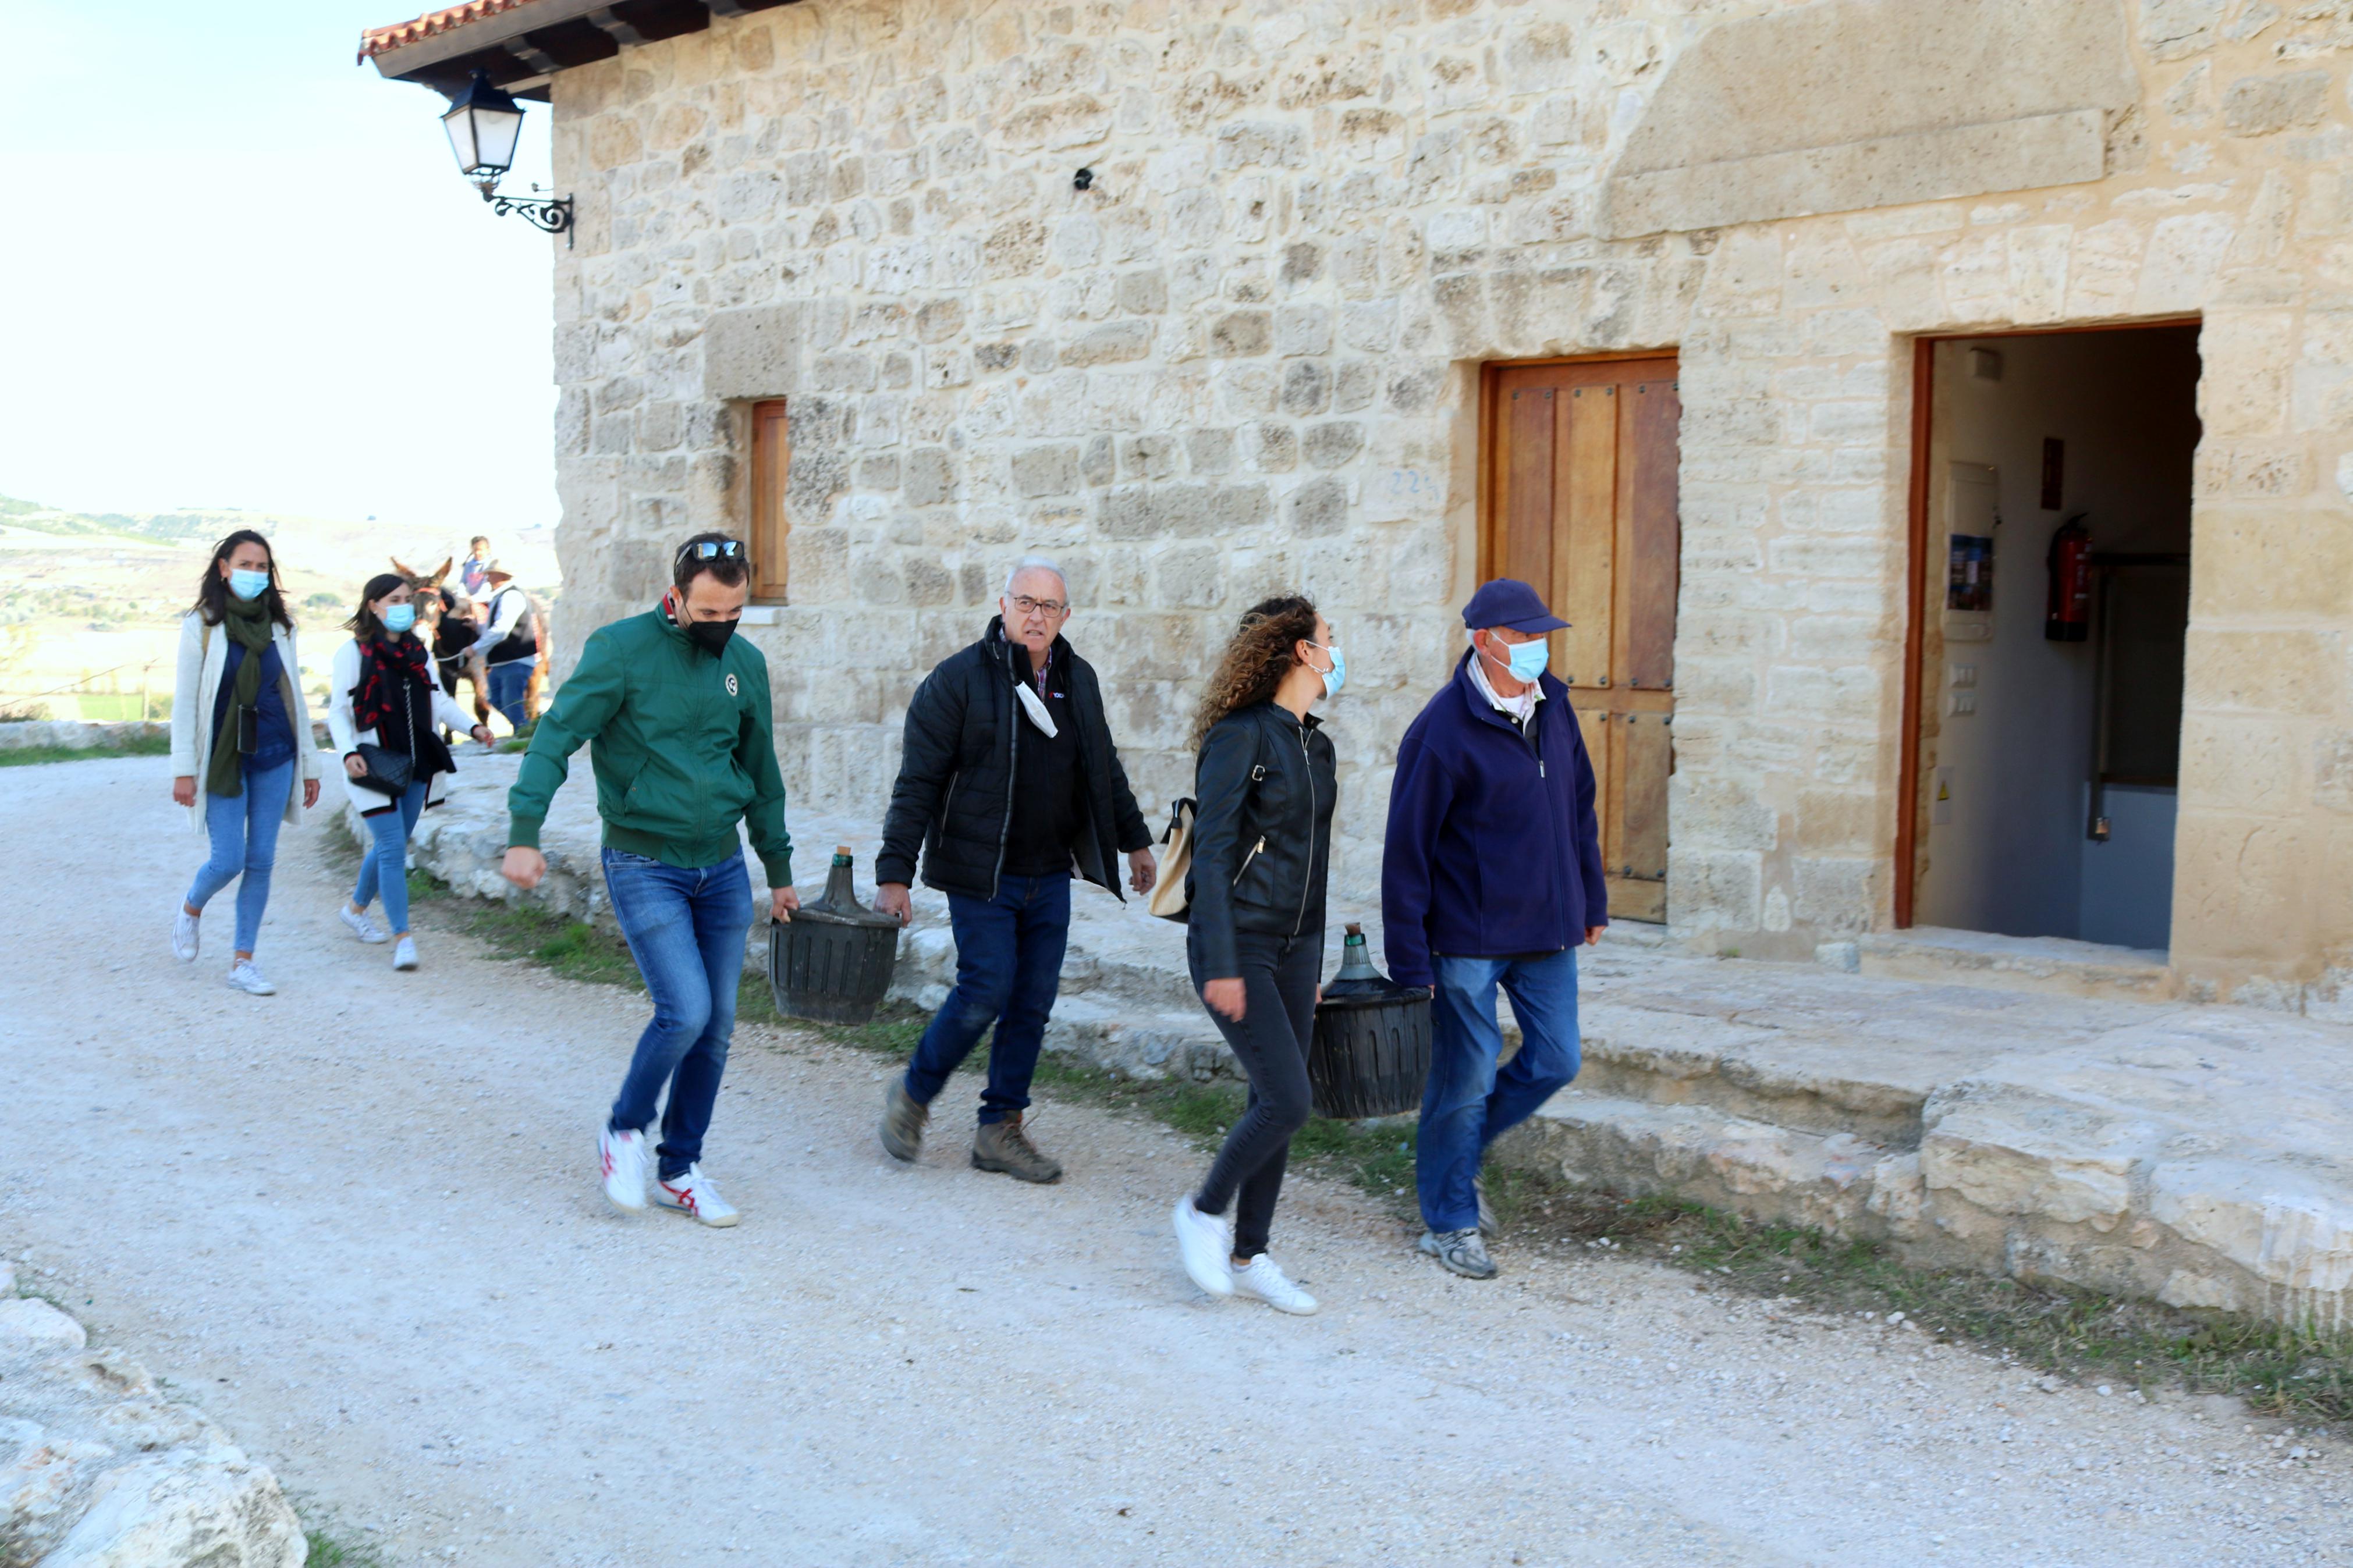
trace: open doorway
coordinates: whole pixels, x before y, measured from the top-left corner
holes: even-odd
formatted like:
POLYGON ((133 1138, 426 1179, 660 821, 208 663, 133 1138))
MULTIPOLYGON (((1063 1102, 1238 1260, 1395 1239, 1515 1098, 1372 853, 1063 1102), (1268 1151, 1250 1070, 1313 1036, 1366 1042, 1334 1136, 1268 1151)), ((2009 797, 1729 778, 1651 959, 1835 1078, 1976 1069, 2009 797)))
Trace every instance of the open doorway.
POLYGON ((2184 641, 2188 625, 2192 471, 2197 439, 2198 326, 2182 324, 1936 340, 1919 345, 1913 498, 1916 649, 1907 688, 1914 808, 1899 849, 1900 923, 2163 950, 2169 939, 2184 641))

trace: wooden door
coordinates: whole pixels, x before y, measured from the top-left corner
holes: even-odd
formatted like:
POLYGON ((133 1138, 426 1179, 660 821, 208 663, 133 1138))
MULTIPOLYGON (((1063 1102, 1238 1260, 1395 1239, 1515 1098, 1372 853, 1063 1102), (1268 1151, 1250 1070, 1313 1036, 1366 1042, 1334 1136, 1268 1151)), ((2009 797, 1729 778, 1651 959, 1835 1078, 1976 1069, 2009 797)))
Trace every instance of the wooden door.
POLYGON ((1569 688, 1597 772, 1601 837, 1612 917, 1661 922, 1665 919, 1668 779, 1672 769, 1673 647, 1679 555, 1677 494, 1679 404, 1674 357, 1487 366, 1484 381, 1484 469, 1482 580, 1506 575, 1530 582, 1570 627, 1552 635, 1551 668, 1569 688))

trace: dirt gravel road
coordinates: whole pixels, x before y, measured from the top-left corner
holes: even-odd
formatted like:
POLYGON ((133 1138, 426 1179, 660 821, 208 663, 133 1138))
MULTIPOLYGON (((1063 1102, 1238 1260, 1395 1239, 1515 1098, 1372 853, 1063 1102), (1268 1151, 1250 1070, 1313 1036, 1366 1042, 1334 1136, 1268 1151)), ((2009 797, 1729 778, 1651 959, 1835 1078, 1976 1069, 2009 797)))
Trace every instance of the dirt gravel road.
POLYGON ((2178 1564, 2348 1561, 2344 1458, 2294 1459, 2221 1406, 2060 1388, 1894 1327, 1799 1320, 1607 1255, 1504 1258, 1497 1283, 1455 1281, 1410 1252, 1401 1226, 1350 1191, 1301 1182, 1285 1199, 1276 1246, 1327 1308, 1309 1321, 1198 1297, 1175 1265, 1166 1213, 1202 1160, 1153 1125, 1050 1104, 1035 1121, 1071 1175, 1045 1190, 969 1171, 946 1107, 921 1166, 896 1168, 874 1146, 880 1073, 872 1058, 794 1034, 741 1033, 706 1162, 746 1217, 733 1232, 609 1212, 592 1183, 592 1136, 642 1018, 634 995, 558 981, 438 937, 413 975, 342 935, 321 819, 285 837, 260 960, 282 994, 257 1000, 224 989, 225 900, 194 968, 167 952, 168 913, 201 854, 166 795, 160 758, 0 769, 8 1113, 0 1140, 0 1241, 103 1342, 123 1344, 274 1467, 306 1513, 403 1564, 1044 1563, 2178 1564))

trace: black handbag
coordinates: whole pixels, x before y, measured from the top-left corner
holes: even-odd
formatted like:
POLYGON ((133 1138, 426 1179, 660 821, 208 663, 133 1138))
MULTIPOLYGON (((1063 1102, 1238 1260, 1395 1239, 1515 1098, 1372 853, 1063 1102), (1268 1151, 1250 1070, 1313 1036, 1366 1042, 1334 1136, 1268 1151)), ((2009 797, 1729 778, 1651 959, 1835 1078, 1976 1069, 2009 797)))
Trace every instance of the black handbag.
POLYGON ((364 773, 351 779, 353 783, 390 796, 399 796, 409 787, 413 774, 413 760, 410 755, 369 742, 360 742, 355 750, 365 769, 364 773))
MULTIPOLYGON (((411 752, 399 752, 371 742, 362 742, 354 748, 366 772, 351 782, 389 796, 398 797, 408 789, 414 776, 414 758, 411 752)), ((416 733, 410 689, 406 682, 402 688, 404 713, 412 741, 416 733)))

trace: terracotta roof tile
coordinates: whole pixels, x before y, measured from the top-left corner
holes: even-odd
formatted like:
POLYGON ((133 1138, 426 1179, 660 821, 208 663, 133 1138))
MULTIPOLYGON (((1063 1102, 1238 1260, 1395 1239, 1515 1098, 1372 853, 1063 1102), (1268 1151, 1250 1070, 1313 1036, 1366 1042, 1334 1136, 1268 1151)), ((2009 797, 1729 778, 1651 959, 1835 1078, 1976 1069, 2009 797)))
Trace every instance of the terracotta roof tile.
POLYGON ((514 9, 525 4, 527 0, 469 0, 465 3, 425 14, 408 21, 364 30, 358 58, 364 60, 514 9))

